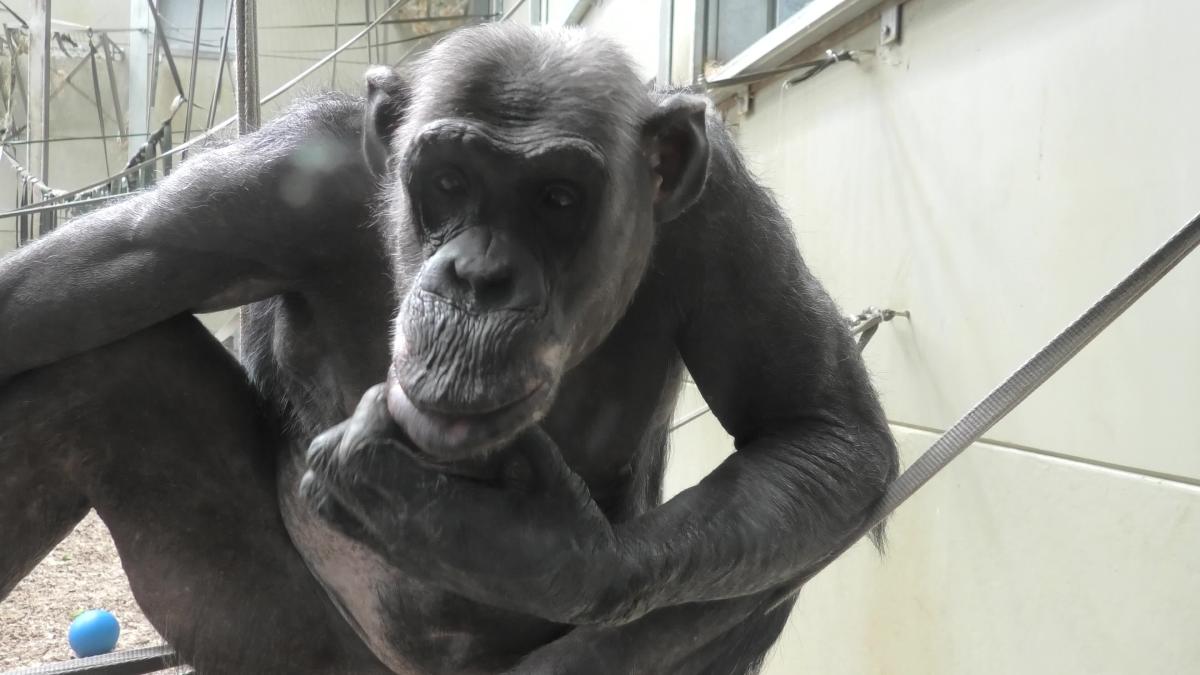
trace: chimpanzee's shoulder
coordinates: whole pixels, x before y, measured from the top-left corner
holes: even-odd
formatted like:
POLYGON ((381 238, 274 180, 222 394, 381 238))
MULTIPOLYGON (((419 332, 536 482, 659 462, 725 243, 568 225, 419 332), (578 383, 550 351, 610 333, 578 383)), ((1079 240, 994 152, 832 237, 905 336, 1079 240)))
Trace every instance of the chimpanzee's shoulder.
POLYGON ((363 98, 339 92, 322 92, 298 97, 269 122, 265 123, 258 135, 274 137, 296 136, 307 137, 314 135, 358 136, 362 128, 365 102, 363 98))

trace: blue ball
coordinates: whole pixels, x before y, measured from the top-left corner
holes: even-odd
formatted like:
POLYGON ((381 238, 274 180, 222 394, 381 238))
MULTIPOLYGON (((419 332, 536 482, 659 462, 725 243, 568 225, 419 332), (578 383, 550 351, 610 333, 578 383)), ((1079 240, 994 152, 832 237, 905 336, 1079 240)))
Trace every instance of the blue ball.
POLYGON ((88 610, 77 616, 70 625, 68 632, 69 645, 78 657, 87 657, 109 653, 115 648, 120 632, 119 623, 113 614, 105 610, 88 610))

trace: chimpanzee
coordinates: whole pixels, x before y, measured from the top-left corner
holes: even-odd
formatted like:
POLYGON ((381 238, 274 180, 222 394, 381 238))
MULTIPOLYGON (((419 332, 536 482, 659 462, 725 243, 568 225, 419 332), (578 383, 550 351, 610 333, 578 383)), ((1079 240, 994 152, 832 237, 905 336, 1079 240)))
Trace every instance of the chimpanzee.
POLYGON ((442 40, 412 70, 371 69, 366 100, 326 94, 300 102, 258 132, 195 156, 155 188, 83 217, 0 261, 0 595, 6 593, 92 507, 109 526, 140 605, 156 628, 200 673, 753 673, 787 618, 799 579, 860 531, 870 508, 896 473, 896 450, 855 345, 833 303, 800 259, 786 216, 744 166, 726 130, 702 97, 647 90, 619 46, 575 29, 534 29, 504 24, 461 30, 442 40), (668 426, 686 367, 738 450, 699 484, 660 505, 668 426), (240 365, 187 313, 245 305, 240 365))

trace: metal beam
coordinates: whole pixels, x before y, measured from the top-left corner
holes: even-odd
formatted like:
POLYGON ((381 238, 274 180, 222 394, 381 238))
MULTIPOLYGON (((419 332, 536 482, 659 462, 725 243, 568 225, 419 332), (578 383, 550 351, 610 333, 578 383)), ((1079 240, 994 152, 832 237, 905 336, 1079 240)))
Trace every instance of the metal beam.
MULTIPOLYGON (((96 107, 101 137, 107 136, 107 132, 104 117, 98 67, 96 62, 97 50, 90 28, 88 32, 89 59, 94 91, 96 99, 96 107)), ((101 142, 106 168, 106 175, 111 174, 107 140, 102 138, 101 142)))
POLYGON ((227 0, 228 3, 224 31, 220 40, 216 80, 206 122, 206 130, 211 129, 215 121, 223 80, 224 73, 228 66, 227 59, 227 51, 234 12, 234 0, 227 0))
POLYGON ((112 43, 107 34, 101 34, 100 38, 105 57, 106 68, 110 86, 115 115, 118 127, 117 132, 124 141, 127 134, 127 125, 120 101, 119 91, 114 69, 112 43))
POLYGON ((167 62, 169 70, 176 88, 176 93, 180 95, 184 95, 185 91, 168 42, 163 25, 164 21, 154 5, 154 0, 146 0, 155 29, 156 34, 160 45, 167 62))
POLYGON ((187 105, 182 142, 186 143, 189 138, 192 125, 192 118, 194 106, 194 98, 197 74, 198 61, 201 32, 203 24, 204 0, 197 0, 197 12, 192 49, 187 96, 187 105))
MULTIPOLYGON (((27 110, 28 118, 28 138, 40 141, 39 147, 32 144, 27 147, 26 165, 32 174, 48 186, 50 181, 50 144, 46 142, 50 135, 50 88, 52 31, 51 22, 52 13, 51 0, 33 0, 31 4, 29 58, 30 69, 27 110)), ((42 214, 41 227, 43 233, 52 230, 54 226, 53 212, 42 214)))
POLYGON ((239 134, 246 134, 257 130, 261 123, 261 111, 259 96, 256 8, 256 0, 234 0, 237 29, 237 99, 239 126, 239 134))
POLYGON ((150 132, 150 115, 153 105, 150 95, 150 66, 151 54, 156 43, 153 38, 154 24, 145 0, 130 0, 129 11, 132 31, 129 36, 127 52, 128 72, 128 122, 129 146, 126 152, 133 152, 147 140, 150 132))
MULTIPOLYGON (((340 43, 339 26, 341 0, 333 0, 334 10, 333 35, 333 47, 335 51, 340 43)), ((337 57, 335 56, 332 62, 331 77, 331 89, 337 89, 337 57)))
MULTIPOLYGON (((379 63, 376 55, 373 55, 373 44, 371 32, 369 30, 366 35, 366 47, 367 61, 373 63, 379 63)), ((370 0, 364 0, 364 21, 369 25, 371 21, 371 5, 370 0)))
POLYGON ((20 669, 6 673, 6 675, 139 675, 177 666, 179 662, 178 658, 168 646, 163 646, 116 652, 98 656, 20 669))

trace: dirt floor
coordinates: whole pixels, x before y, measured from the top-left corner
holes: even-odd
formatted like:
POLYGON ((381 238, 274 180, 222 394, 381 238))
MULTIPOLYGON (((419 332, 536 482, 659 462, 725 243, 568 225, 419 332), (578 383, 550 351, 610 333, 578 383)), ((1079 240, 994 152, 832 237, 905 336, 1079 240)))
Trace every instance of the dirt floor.
POLYGON ((160 645, 162 640, 137 607, 107 529, 93 511, 0 604, 0 672, 20 667, 65 660, 73 657, 67 642, 67 629, 75 615, 89 609, 107 609, 116 616, 121 626, 117 650, 160 645))

